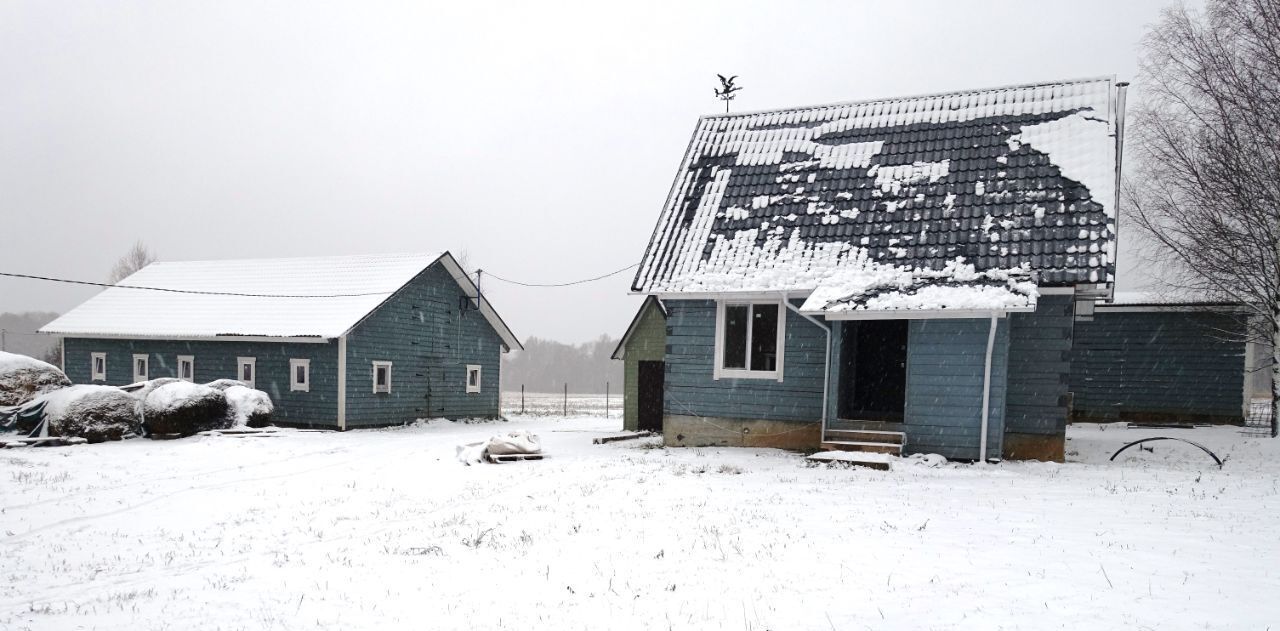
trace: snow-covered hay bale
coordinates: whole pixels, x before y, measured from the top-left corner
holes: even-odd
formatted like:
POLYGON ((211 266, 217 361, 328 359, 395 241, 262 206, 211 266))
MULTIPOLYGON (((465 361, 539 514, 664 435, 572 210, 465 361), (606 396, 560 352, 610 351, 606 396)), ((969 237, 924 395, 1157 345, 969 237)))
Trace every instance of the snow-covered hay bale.
POLYGON ((79 437, 94 443, 120 439, 141 434, 141 420, 138 401, 134 396, 115 387, 98 385, 74 385, 45 394, 39 400, 45 401, 44 416, 48 424, 48 432, 50 436, 79 437))
POLYGON ((70 381, 62 371, 53 365, 27 356, 4 352, 0 352, 0 406, 10 406, 23 404, 44 394, 71 385, 70 381))
POLYGON ((172 383, 181 381, 175 378, 158 378, 122 387, 127 391, 131 393, 141 401, 144 401, 151 392, 157 388, 172 383))
POLYGON ((262 391, 248 388, 242 385, 234 385, 225 389, 223 393, 228 403, 233 426, 264 427, 270 425, 271 417, 274 407, 269 395, 262 391))
POLYGON ((223 393, 207 386, 183 381, 177 381, 156 387, 147 394, 143 402, 146 429, 151 434, 166 434, 189 435, 208 430, 229 428, 231 424, 228 401, 223 393))
POLYGON ((233 387, 247 387, 247 384, 241 381, 233 379, 220 379, 204 384, 216 390, 224 392, 233 387))

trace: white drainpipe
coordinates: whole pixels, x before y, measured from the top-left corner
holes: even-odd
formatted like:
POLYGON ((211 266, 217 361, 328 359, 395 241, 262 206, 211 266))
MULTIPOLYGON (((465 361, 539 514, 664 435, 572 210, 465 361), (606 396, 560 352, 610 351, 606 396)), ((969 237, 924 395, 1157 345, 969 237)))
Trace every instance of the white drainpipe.
POLYGON ((826 336, 823 389, 821 420, 821 439, 825 441, 828 417, 828 407, 831 349, 831 330, 829 326, 823 324, 815 318, 803 313, 788 301, 787 294, 783 293, 783 303, 790 310, 811 322, 823 330, 826 336))
POLYGON ((989 407, 991 387, 992 360, 997 327, 997 314, 993 312, 990 318, 989 333, 986 350, 984 372, 984 384, 982 401, 980 447, 979 462, 987 462, 989 414, 989 407))

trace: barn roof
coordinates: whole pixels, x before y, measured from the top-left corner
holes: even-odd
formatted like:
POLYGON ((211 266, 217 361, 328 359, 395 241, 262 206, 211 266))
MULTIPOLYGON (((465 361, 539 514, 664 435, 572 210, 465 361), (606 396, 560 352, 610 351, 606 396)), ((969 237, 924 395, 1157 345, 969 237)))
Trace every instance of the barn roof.
POLYGON ((916 272, 966 264, 980 273, 996 270, 1029 274, 1041 286, 1112 282, 1114 270, 1117 141, 1113 78, 1105 77, 903 98, 701 117, 632 286, 645 293, 813 291, 851 268, 876 273, 885 268, 916 272))
MULTIPOLYGON (((40 332, 75 337, 169 338, 190 339, 237 337, 334 339, 340 337, 420 273, 439 260, 467 294, 474 297, 477 289, 451 255, 446 252, 429 254, 393 254, 270 259, 248 259, 152 263, 41 328, 40 332)), ((486 301, 481 311, 509 348, 521 348, 518 340, 486 301)))

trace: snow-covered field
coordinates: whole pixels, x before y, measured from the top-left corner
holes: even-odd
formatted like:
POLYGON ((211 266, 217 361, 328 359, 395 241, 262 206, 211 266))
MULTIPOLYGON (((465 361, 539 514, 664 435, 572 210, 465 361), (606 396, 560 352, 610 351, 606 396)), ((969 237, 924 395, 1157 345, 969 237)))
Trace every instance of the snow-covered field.
POLYGON ((138 440, 89 446, 0 451, 0 629, 1264 629, 1280 625, 1280 440, 1241 438, 1234 428, 1179 430, 1071 428, 1072 464, 900 465, 888 472, 806 464, 801 456, 770 449, 658 449, 653 441, 592 445, 590 440, 620 426, 618 419, 526 417, 507 423, 469 424, 434 422, 413 427, 341 434, 292 432, 271 438, 202 437, 169 442, 138 440), (462 466, 454 457, 454 446, 512 428, 537 431, 552 458, 517 464, 462 466), (1222 472, 1194 447, 1166 443, 1107 462, 1114 447, 1144 435, 1186 435, 1230 458, 1222 472))

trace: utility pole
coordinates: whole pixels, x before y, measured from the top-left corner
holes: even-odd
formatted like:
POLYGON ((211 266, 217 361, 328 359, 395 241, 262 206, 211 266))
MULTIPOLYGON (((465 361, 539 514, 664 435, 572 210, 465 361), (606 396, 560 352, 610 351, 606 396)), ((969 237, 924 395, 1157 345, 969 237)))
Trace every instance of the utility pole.
POLYGON ((7 331, 4 329, 0 329, 0 352, 3 352, 7 350, 6 343, 6 335, 7 331))

